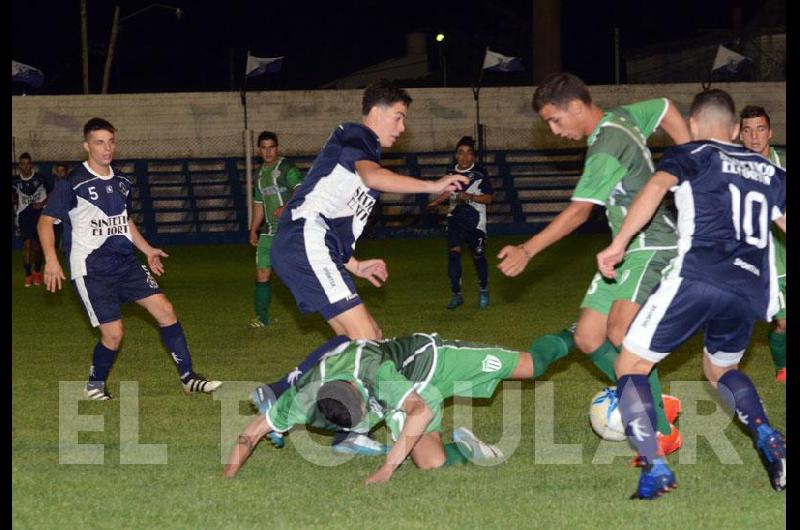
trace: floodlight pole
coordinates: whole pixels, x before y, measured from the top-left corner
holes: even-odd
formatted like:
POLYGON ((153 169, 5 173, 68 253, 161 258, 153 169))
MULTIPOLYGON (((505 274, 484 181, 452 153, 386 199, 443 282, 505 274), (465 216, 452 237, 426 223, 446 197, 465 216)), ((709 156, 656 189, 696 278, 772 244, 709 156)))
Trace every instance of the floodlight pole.
POLYGON ((242 88, 240 92, 240 97, 243 108, 244 129, 243 134, 246 180, 246 195, 245 199, 247 214, 247 226, 249 231, 252 220, 252 191, 253 187, 252 166, 253 151, 252 140, 252 133, 248 128, 247 99, 247 83, 248 77, 246 72, 242 84, 242 88))
MULTIPOLYGON (((477 85, 472 87, 473 95, 476 106, 476 131, 478 147, 478 161, 479 165, 483 165, 484 161, 484 135, 483 126, 480 121, 480 112, 479 99, 482 80, 484 70, 483 67, 483 62, 481 62, 477 85)), ((488 52, 488 45, 486 49, 488 52)))

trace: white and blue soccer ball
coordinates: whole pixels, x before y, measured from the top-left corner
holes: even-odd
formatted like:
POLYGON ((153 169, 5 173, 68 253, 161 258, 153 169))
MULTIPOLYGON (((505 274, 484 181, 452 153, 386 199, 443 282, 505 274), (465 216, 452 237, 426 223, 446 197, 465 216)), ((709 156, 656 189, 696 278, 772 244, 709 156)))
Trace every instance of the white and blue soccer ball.
POLYGON ((626 439, 625 432, 619 408, 619 404, 616 394, 616 387, 605 387, 592 398, 589 414, 590 423, 595 433, 605 440, 612 441, 622 441, 626 439))

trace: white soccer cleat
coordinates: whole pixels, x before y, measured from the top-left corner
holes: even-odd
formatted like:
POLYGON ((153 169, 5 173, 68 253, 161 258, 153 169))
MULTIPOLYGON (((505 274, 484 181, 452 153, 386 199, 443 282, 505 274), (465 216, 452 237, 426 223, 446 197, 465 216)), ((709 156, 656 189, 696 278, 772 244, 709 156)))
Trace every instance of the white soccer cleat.
POLYGON ((490 445, 483 442, 475 436, 473 432, 464 427, 459 427, 453 431, 453 439, 462 454, 472 462, 500 459, 504 457, 502 451, 494 445, 490 445))
POLYGON ((86 385, 85 389, 85 393, 88 399, 95 400, 110 400, 114 397, 106 390, 105 385, 101 382, 91 382, 86 385))
POLYGON ((212 393, 222 385, 221 381, 208 380, 203 376, 197 373, 192 373, 185 382, 182 382, 184 392, 188 394, 205 393, 212 393))

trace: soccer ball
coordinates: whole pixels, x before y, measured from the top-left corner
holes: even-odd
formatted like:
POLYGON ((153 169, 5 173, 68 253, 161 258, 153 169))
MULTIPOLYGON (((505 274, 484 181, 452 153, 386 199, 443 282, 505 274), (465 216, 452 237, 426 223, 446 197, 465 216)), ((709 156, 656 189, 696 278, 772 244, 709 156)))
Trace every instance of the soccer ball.
POLYGON ((618 402, 616 395, 616 387, 606 387, 595 395, 592 399, 589 414, 590 423, 595 433, 605 440, 614 441, 622 441, 626 439, 618 402))

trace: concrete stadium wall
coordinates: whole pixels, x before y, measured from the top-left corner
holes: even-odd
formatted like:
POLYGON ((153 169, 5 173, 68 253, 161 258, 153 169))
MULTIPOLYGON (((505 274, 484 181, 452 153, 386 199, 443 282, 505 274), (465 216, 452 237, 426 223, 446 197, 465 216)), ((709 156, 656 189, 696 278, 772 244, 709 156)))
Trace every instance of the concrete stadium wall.
MULTIPOLYGON (((243 156, 243 108, 238 92, 186 93, 44 96, 12 96, 12 157, 28 150, 35 160, 83 160, 81 129, 86 120, 94 116, 105 117, 118 128, 118 158, 194 158, 243 156)), ((255 135, 264 128, 278 132, 283 154, 315 154, 339 122, 360 120, 361 90, 318 90, 314 91, 264 91, 248 93, 248 122, 255 135)), ((470 88, 426 88, 408 90, 414 99, 407 122, 407 131, 391 150, 400 152, 450 150, 462 135, 474 133, 475 103, 470 88)), ((486 125, 486 143, 488 149, 533 149, 580 147, 580 143, 560 139, 550 133, 545 123, 536 116, 530 104, 534 87, 486 87, 481 90, 480 105, 481 121, 486 125)), ((730 92, 739 108, 747 104, 763 105, 771 115, 775 144, 784 144, 786 124, 786 88, 783 82, 770 83, 723 83, 714 85, 730 92)), ((605 108, 638 100, 664 96, 672 98, 685 115, 693 96, 702 87, 692 83, 664 85, 615 85, 590 87, 595 101, 605 108)), ((651 140, 651 145, 662 146, 668 143, 664 133, 658 132, 651 140)))

